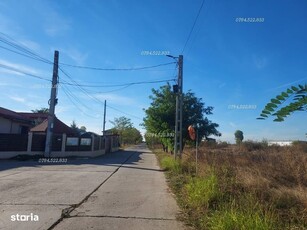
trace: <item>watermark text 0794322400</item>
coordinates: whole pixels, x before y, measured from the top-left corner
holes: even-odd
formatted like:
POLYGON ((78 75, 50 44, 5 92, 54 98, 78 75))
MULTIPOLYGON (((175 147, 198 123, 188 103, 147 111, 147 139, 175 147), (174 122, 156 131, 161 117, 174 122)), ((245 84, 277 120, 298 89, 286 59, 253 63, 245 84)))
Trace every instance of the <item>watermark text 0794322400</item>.
POLYGON ((242 23, 262 23, 264 22, 264 18, 256 17, 258 18, 248 17, 249 18, 243 17, 237 17, 236 19, 235 17, 235 22, 242 23))
POLYGON ((40 163, 67 163, 67 158, 39 158, 38 161, 40 163))
POLYGON ((146 133, 145 136, 149 137, 153 137, 164 138, 174 137, 175 134, 173 133, 146 133))
POLYGON ((170 51, 166 51, 154 50, 156 51, 148 50, 143 50, 142 52, 141 50, 141 55, 154 55, 156 56, 161 55, 165 56, 163 55, 169 55, 170 53, 170 51))
POLYGON ((228 105, 228 109, 238 109, 249 110, 256 109, 257 107, 257 105, 243 104, 236 104, 238 105, 234 104, 230 104, 232 105, 228 105))

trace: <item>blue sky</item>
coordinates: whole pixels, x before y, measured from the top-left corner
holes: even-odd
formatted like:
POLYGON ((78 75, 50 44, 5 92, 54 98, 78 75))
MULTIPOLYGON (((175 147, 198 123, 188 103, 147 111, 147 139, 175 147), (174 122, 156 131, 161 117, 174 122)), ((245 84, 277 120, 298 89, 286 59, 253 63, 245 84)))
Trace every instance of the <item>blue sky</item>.
MULTIPOLYGON (((245 139, 261 140, 264 138, 276 140, 300 139, 304 141, 307 128, 306 113, 297 113, 280 123, 274 123, 271 119, 264 121, 256 120, 262 109, 269 100, 292 84, 304 84, 307 80, 307 13, 307 2, 303 0, 254 1, 240 0, 206 0, 190 39, 184 51, 184 91, 191 90, 207 104, 214 107, 213 115, 208 118, 220 125, 219 130, 222 134, 221 140, 233 142, 235 129, 243 130, 245 139), (254 23, 235 22, 237 17, 250 18, 264 18, 264 22, 254 23), (229 105, 250 105, 255 109, 229 109, 229 105)), ((76 65, 110 68, 124 68, 149 66, 172 62, 170 58, 163 56, 141 55, 141 51, 167 51, 176 56, 181 53, 202 1, 198 0, 189 1, 179 0, 160 1, 154 0, 123 0, 85 1, 1 0, 0 5, 0 31, 8 35, 17 42, 29 48, 41 56, 52 61, 54 50, 60 51, 60 62, 76 65)), ((46 106, 50 95, 50 83, 8 70, 0 67, 0 86, 1 106, 16 111, 27 111, 46 106)), ((141 129, 140 124, 144 115, 143 108, 147 108, 150 103, 149 96, 153 87, 157 88, 165 83, 136 85, 125 88, 120 87, 86 88, 94 97, 104 100, 112 107, 107 110, 107 128, 111 128, 110 120, 120 116, 130 117, 136 127, 141 129)), ((82 92, 78 87, 60 86, 58 94, 59 103, 56 107, 56 115, 69 125, 74 119, 79 126, 85 125, 88 130, 100 133, 102 128, 103 105, 82 92), (76 100, 74 105, 66 94, 68 92, 76 100)), ((94 84, 105 85, 171 79, 176 77, 175 64, 137 71, 94 71, 61 66, 78 84, 94 84)), ((8 51, 0 47, 0 64, 12 67, 45 78, 52 79, 52 66, 8 51)), ((59 72, 60 80, 70 81, 63 73, 59 72)), ((0 46, 12 48, 1 41, 0 46)))

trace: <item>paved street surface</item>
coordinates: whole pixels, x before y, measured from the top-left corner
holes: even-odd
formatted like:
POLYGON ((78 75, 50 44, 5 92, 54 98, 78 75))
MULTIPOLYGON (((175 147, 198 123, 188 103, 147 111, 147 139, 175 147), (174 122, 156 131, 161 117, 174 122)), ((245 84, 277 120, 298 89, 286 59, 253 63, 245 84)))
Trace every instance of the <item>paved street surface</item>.
POLYGON ((68 163, 39 163, 35 161, 0 161, 0 229, 34 229, 107 229, 137 230, 142 229, 146 230, 157 229, 174 229, 178 230, 185 229, 184 225, 175 219, 179 211, 174 198, 167 186, 163 172, 159 168, 156 158, 143 144, 120 152, 112 153, 93 159, 68 159, 68 163), (35 221, 35 215, 39 220, 35 221), (27 218, 29 221, 21 221, 27 218))

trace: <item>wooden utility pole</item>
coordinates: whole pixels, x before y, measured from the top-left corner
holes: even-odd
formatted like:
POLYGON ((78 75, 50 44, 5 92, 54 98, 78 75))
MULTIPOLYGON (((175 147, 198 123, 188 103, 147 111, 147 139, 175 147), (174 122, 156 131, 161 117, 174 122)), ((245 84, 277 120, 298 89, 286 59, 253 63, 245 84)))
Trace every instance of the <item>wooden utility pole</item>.
POLYGON ((52 83, 51 94, 49 102, 49 103, 48 124, 46 138, 45 148, 45 152, 44 156, 46 157, 50 157, 52 146, 52 136, 53 134, 54 122, 55 106, 57 102, 56 96, 57 92, 58 78, 58 65, 59 55, 59 51, 55 51, 54 56, 53 75, 52 79, 52 83))

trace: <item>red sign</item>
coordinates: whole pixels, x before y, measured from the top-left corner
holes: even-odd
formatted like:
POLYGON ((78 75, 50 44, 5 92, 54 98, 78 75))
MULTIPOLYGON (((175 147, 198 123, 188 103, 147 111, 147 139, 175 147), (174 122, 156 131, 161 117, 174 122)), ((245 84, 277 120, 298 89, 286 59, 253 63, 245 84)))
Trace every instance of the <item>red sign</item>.
POLYGON ((190 138, 193 140, 197 139, 196 138, 196 133, 194 128, 191 124, 188 128, 190 138))

